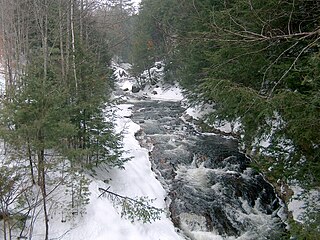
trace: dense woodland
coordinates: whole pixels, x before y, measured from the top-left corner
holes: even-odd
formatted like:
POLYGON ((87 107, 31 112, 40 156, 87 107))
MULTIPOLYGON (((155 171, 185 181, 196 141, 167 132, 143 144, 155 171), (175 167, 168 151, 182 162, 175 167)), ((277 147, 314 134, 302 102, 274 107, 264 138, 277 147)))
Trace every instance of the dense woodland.
MULTIPOLYGON (((319 149, 320 133, 320 81, 319 77, 320 65, 320 2, 316 0, 234 0, 227 1, 211 0, 192 1, 188 0, 143 0, 141 9, 136 21, 136 33, 133 41, 134 45, 132 56, 135 71, 139 72, 157 60, 164 60, 166 65, 166 77, 169 82, 177 80, 185 89, 188 96, 196 102, 213 104, 215 111, 208 117, 210 121, 225 120, 235 123, 241 123, 241 129, 238 133, 245 150, 252 156, 254 166, 262 171, 276 187, 295 180, 309 188, 319 188, 320 174, 319 149), (264 148, 260 142, 271 141, 270 145, 264 148)), ((304 226, 304 231, 299 239, 316 239, 320 235, 316 226, 319 222, 319 214, 310 213, 317 222, 310 221, 310 226, 304 226)), ((284 200, 289 196, 278 191, 284 200)))
MULTIPOLYGON (((107 120, 104 110, 110 99, 113 84, 110 62, 113 53, 110 46, 121 42, 122 32, 113 32, 124 18, 124 6, 115 1, 106 3, 81 0, 77 1, 61 0, 1 0, 0 5, 2 64, 6 82, 1 103, 1 144, 6 151, 0 165, 0 220, 3 220, 2 239, 12 239, 12 231, 21 228, 22 237, 26 217, 35 219, 35 208, 42 205, 46 230, 45 239, 49 238, 48 202, 56 188, 63 184, 70 201, 63 214, 68 218, 75 214, 79 215, 85 212, 84 206, 88 201, 88 181, 85 176, 85 172, 101 164, 111 167, 122 167, 126 159, 121 159, 121 136, 114 133, 111 118, 107 120)), ((33 236, 31 231, 28 235, 33 236)))
MULTIPOLYGON (((237 133, 244 149, 252 158, 253 167, 259 169, 277 188, 295 180, 307 188, 319 188, 320 180, 320 141, 320 51, 320 2, 316 0, 160 0, 142 0, 139 13, 135 12, 128 0, 115 1, 71 0, 0 0, 0 43, 2 47, 2 62, 6 76, 6 87, 1 104, 1 137, 7 155, 0 166, 0 219, 4 220, 3 239, 11 239, 10 232, 23 222, 20 213, 14 214, 9 211, 17 202, 28 209, 28 216, 34 207, 28 200, 37 187, 41 194, 39 201, 45 214, 46 240, 49 234, 47 200, 56 185, 65 184, 70 196, 69 212, 81 212, 87 201, 87 184, 83 171, 103 163, 111 167, 122 167, 126 159, 121 159, 120 135, 114 134, 112 123, 105 119, 103 112, 113 87, 110 66, 111 56, 116 55, 133 64, 133 74, 138 75, 157 61, 164 61, 166 68, 166 82, 178 81, 185 90, 186 95, 197 104, 208 103, 215 109, 207 118, 212 122, 223 120, 241 124, 241 129, 237 133), (268 140, 271 144, 265 149, 260 143, 268 140)), ((292 223, 289 235, 295 235, 297 239, 316 239, 319 234, 319 213, 310 211, 310 221, 302 225, 292 223)), ((283 194, 282 199, 287 200, 290 196, 283 194)))

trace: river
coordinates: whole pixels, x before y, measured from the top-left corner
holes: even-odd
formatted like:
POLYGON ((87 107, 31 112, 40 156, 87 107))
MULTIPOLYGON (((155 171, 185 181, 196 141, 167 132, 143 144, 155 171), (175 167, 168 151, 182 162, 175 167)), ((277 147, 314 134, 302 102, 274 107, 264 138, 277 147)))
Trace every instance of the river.
POLYGON ((167 191, 168 195, 166 199, 174 225, 184 233, 188 239, 206 239, 280 239, 280 235, 284 232, 284 226, 277 213, 281 207, 278 199, 272 186, 264 179, 262 175, 250 167, 250 160, 243 153, 239 152, 237 140, 213 134, 200 133, 188 122, 183 121, 182 116, 185 110, 179 101, 164 101, 145 99, 141 99, 130 102, 133 106, 132 120, 142 128, 136 135, 142 147, 148 148, 153 170, 164 187, 167 191))

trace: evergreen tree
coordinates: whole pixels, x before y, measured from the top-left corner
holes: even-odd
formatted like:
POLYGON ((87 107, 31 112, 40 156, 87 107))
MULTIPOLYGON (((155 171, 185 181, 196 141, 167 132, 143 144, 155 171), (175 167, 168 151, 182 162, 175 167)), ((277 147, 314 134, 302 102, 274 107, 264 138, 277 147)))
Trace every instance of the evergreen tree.
MULTIPOLYGON (((16 50, 15 54, 8 53, 4 56, 9 59, 7 69, 7 87, 6 98, 2 101, 1 122, 1 137, 5 142, 8 150, 8 159, 14 165, 23 163, 28 172, 29 185, 39 189, 41 193, 42 204, 45 223, 45 239, 49 239, 49 211, 47 207, 50 192, 47 190, 54 184, 64 184, 67 189, 71 189, 71 211, 83 212, 83 207, 88 201, 88 182, 84 177, 83 172, 104 162, 109 167, 122 167, 125 160, 121 158, 120 136, 114 133, 112 123, 107 121, 104 112, 105 105, 108 101, 112 88, 109 66, 110 57, 107 44, 104 40, 106 33, 100 32, 94 13, 95 5, 87 4, 83 1, 53 0, 37 1, 31 0, 27 3, 19 1, 3 4, 3 8, 13 12, 12 18, 1 15, 1 27, 6 33, 21 34, 17 39, 4 39, 4 44, 6 48, 10 46, 16 50), (62 165, 65 165, 61 179, 55 179, 52 172, 59 172, 62 165), (17 74, 9 73, 13 68, 17 74), (64 164, 67 158, 70 164, 64 164), (68 183, 67 179, 72 181, 68 183)), ((10 175, 15 176, 17 172, 11 171, 10 175)), ((32 198, 32 190, 27 195, 32 198)))
MULTIPOLYGON (((297 180, 305 186, 318 187, 320 178, 319 147, 319 84, 318 72, 319 68, 319 22, 320 2, 315 0, 307 1, 300 0, 294 1, 261 0, 255 1, 240 0, 236 1, 164 1, 144 0, 138 18, 143 24, 137 24, 141 38, 136 50, 142 57, 146 52, 144 38, 152 37, 152 33, 161 30, 162 38, 157 38, 161 42, 155 46, 164 46, 161 57, 166 58, 167 70, 175 79, 179 79, 182 86, 186 89, 190 99, 200 102, 215 103, 215 109, 209 117, 210 121, 225 120, 241 122, 241 130, 242 140, 248 153, 257 148, 257 143, 269 137, 271 144, 267 149, 260 149, 253 157, 258 168, 263 171, 274 184, 278 178, 285 181, 297 180), (140 32, 149 33, 143 36, 140 32), (258 154, 262 152, 266 155, 258 154)), ((135 62, 139 66, 139 59, 135 62)), ((316 228, 313 233, 318 234, 316 228)))
POLYGON ((132 59, 133 63, 133 71, 134 75, 137 75, 145 70, 149 69, 153 65, 155 61, 159 61, 164 60, 165 34, 161 26, 161 13, 164 13, 162 7, 167 4, 172 5, 167 1, 142 1, 139 15, 134 19, 134 25, 135 29, 133 39, 132 59))

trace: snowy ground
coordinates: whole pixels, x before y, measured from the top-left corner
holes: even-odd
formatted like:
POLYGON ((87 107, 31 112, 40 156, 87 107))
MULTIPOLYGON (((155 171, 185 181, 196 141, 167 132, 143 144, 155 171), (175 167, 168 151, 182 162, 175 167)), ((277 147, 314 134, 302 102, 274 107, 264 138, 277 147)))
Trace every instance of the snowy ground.
POLYGON ((79 217, 72 222, 53 221, 50 225, 51 233, 51 237, 59 239, 70 240, 103 240, 107 239, 118 240, 173 240, 184 239, 177 234, 171 221, 167 217, 164 212, 161 219, 152 223, 146 224, 138 222, 133 223, 121 217, 119 211, 114 206, 110 200, 106 198, 97 198, 102 193, 97 189, 100 187, 106 189, 111 186, 110 190, 122 195, 130 197, 145 196, 157 200, 152 204, 157 207, 166 209, 164 200, 166 193, 160 184, 156 179, 151 167, 146 149, 141 148, 134 136, 135 132, 139 130, 139 126, 130 120, 130 105, 126 104, 117 105, 116 116, 117 132, 124 131, 124 150, 126 150, 125 157, 133 157, 132 160, 125 164, 125 170, 112 169, 109 173, 103 167, 97 170, 97 174, 91 182, 89 188, 91 193, 89 205, 87 207, 87 213, 83 217, 79 217), (111 179, 108 185, 102 180, 111 179))
MULTIPOLYGON (((134 94, 136 98, 142 98, 154 100, 180 101, 184 99, 181 88, 177 85, 170 85, 162 83, 163 73, 163 68, 157 69, 156 67, 152 67, 150 71, 156 75, 160 79, 158 83, 153 85, 147 84, 144 89, 140 90, 139 92, 134 94)), ((117 84, 119 88, 128 92, 129 94, 132 90, 132 87, 137 84, 135 79, 129 76, 128 70, 131 66, 127 64, 122 64, 119 66, 114 67, 115 71, 115 76, 118 80, 117 84)), ((146 73, 143 73, 147 79, 148 74, 146 73)), ((161 62, 158 63, 161 64, 161 62)))
MULTIPOLYGON (((96 170, 97 175, 91 179, 91 183, 89 187, 90 193, 90 202, 86 209, 87 213, 82 217, 76 217, 75 221, 61 223, 60 219, 55 219, 50 222, 50 226, 51 238, 55 239, 72 240, 103 240, 107 239, 118 240, 174 240, 185 239, 179 235, 168 217, 167 207, 164 200, 166 196, 166 192, 156 178, 154 173, 152 172, 147 149, 141 148, 134 135, 140 128, 137 124, 133 123, 129 116, 131 115, 130 104, 120 104, 115 107, 115 113, 116 131, 125 133, 123 139, 125 152, 124 156, 133 158, 125 164, 125 170, 113 169, 108 171, 102 167, 96 170), (97 198, 101 193, 98 189, 98 187, 106 189, 110 186, 110 190, 119 194, 133 198, 136 197, 146 196, 151 199, 157 199, 153 203, 154 206, 166 210, 161 216, 161 220, 145 224, 138 222, 132 222, 121 217, 119 209, 115 208, 111 201, 106 198, 97 198), (107 185, 104 180, 110 180, 107 185)), ((42 234, 36 230, 33 240, 43 239, 42 234)), ((169 95, 168 91, 158 95, 164 99, 169 95)), ((122 88, 127 86, 128 82, 123 82, 122 88)))
POLYGON ((308 191, 304 189, 297 184, 292 184, 289 188, 293 191, 293 195, 290 200, 288 204, 288 209, 292 214, 293 215, 293 219, 298 222, 303 223, 309 220, 308 217, 307 213, 314 213, 319 212, 320 206, 320 191, 315 189, 308 191))
POLYGON ((201 119, 210 126, 222 133, 224 133, 228 135, 231 134, 235 133, 235 134, 239 133, 239 132, 241 128, 241 123, 238 121, 234 122, 222 121, 218 121, 218 120, 213 123, 208 123, 205 116, 215 111, 214 109, 215 107, 214 105, 204 104, 202 105, 191 106, 187 108, 185 113, 186 115, 191 117, 196 120, 200 120, 201 119))
MULTIPOLYGON (((166 193, 153 172, 152 172, 147 149, 142 148, 133 135, 141 128, 129 118, 131 112, 129 104, 119 104, 113 108, 115 115, 114 119, 116 126, 116 131, 123 133, 124 152, 124 157, 128 157, 133 158, 125 164, 125 170, 115 169, 108 169, 102 166, 96 170, 96 176, 87 176, 91 181, 89 187, 90 197, 90 202, 86 207, 86 213, 82 216, 74 216, 71 220, 62 215, 63 211, 63 201, 66 199, 64 186, 59 186, 54 194, 50 195, 49 206, 49 211, 50 219, 49 223, 50 239, 77 240, 104 240, 108 239, 117 240, 175 240, 184 239, 177 232, 168 216, 169 216, 165 201, 166 193), (155 207, 165 210, 161 215, 161 219, 151 223, 133 222, 121 217, 120 209, 115 206, 107 197, 99 197, 101 193, 98 188, 108 189, 114 192, 121 195, 133 198, 140 197, 146 197, 156 200, 151 204, 155 207)), ((44 239, 44 233, 43 214, 40 206, 39 207, 33 230, 32 240, 40 240, 44 239)), ((165 99, 171 94, 181 98, 182 95, 173 90, 163 91, 160 95, 160 88, 158 97, 165 99)), ((35 193, 40 190, 34 189, 35 193)), ((128 84, 126 81, 122 84, 128 84)), ((3 237, 0 233, 0 239, 3 237)))
MULTIPOLYGON (((135 93, 136 97, 145 98, 152 100, 174 101, 180 101, 184 98, 183 97, 181 90, 178 86, 171 86, 169 87, 168 85, 159 83, 155 86, 151 86, 149 85, 143 90, 136 94, 135 93)), ((120 83, 122 89, 130 89, 127 91, 131 91, 133 84, 133 80, 128 79, 130 80, 126 80, 122 83, 120 83)))
MULTIPOLYGON (((141 147, 135 138, 134 134, 141 128, 129 118, 131 114, 131 104, 119 104, 114 108, 115 114, 116 131, 124 133, 123 143, 125 152, 123 157, 132 157, 131 161, 125 163, 125 170, 114 169, 108 170, 102 167, 96 170, 97 175, 90 178, 91 182, 89 186, 90 196, 90 202, 87 206, 86 210, 87 214, 80 216, 76 216, 72 221, 61 222, 61 214, 58 209, 51 209, 51 218, 49 222, 50 228, 50 239, 75 240, 103 240, 107 239, 116 240, 178 240, 186 239, 181 236, 177 232, 169 218, 167 208, 165 201, 166 193, 154 174, 151 170, 151 166, 148 154, 148 150, 141 147), (108 198, 98 198, 101 193, 98 188, 108 189, 119 194, 130 197, 137 197, 146 196, 151 199, 155 199, 154 206, 166 210, 162 215, 161 219, 151 223, 145 224, 138 222, 130 222, 129 220, 122 218, 119 211, 108 198)), ((178 86, 170 87, 160 83, 156 85, 147 87, 144 91, 139 92, 136 96, 157 100, 164 100, 179 101, 183 100, 182 92, 178 86)), ((116 68, 116 77, 119 79, 118 84, 120 89, 127 89, 129 93, 136 81, 128 76, 127 70, 130 65, 124 64, 116 68), (124 71, 126 74, 120 77, 124 71)), ((43 240, 43 221, 40 212, 32 240, 43 240)), ((185 112, 194 118, 198 118, 202 117, 201 112, 196 108, 190 108, 185 112)), ((293 200, 290 210, 298 213, 302 207, 293 200), (299 206, 296 210, 294 206, 299 206)), ((231 126, 226 123, 221 126, 221 131, 229 132, 232 131, 231 126)), ((213 234, 204 236, 203 239, 224 239, 213 234)), ((54 196, 51 196, 57 200, 63 199, 61 192, 54 196)), ((4 81, 0 73, 0 84, 4 81)), ((121 98, 129 98, 129 95, 121 98)), ((298 215, 294 218, 298 219, 298 215)))

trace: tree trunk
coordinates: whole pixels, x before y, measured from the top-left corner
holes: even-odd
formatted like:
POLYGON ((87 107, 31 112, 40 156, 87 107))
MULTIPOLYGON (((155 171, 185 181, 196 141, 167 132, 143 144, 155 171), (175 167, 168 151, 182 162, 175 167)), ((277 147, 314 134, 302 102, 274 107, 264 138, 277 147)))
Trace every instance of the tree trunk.
MULTIPOLYGON (((38 175, 39 185, 41 190, 43 207, 44 214, 45 232, 45 240, 49 240, 49 221, 47 209, 47 201, 46 184, 46 180, 45 175, 46 171, 44 153, 44 143, 45 139, 42 127, 40 127, 38 134, 38 144, 40 145, 40 149, 38 151, 38 175)), ((43 19, 41 19, 42 24, 41 31, 42 42, 43 60, 43 73, 42 88, 41 90, 44 97, 46 94, 46 87, 45 89, 47 79, 48 71, 48 56, 49 58, 48 49, 48 8, 49 8, 48 4, 48 0, 44 0, 44 4, 42 8, 43 19)), ((41 107, 41 116, 39 116, 41 119, 44 118, 44 111, 46 111, 44 102, 41 107)))
POLYGON ((65 69, 64 52, 63 35, 63 23, 62 4, 62 0, 60 0, 59 13, 59 28, 60 52, 61 70, 62 82, 66 83, 65 82, 65 69))
POLYGON ((12 63, 13 55, 12 51, 14 48, 12 33, 13 32, 12 9, 12 3, 8 1, 2 0, 1 1, 1 6, 0 4, 1 14, 1 29, 2 45, 3 49, 2 53, 3 63, 5 75, 5 93, 7 98, 11 100, 12 94, 13 78, 12 63))
POLYGON ((44 83, 45 83, 47 79, 48 67, 48 4, 47 0, 45 0, 44 3, 44 9, 45 13, 44 14, 42 34, 43 52, 43 64, 44 70, 43 68, 44 74, 44 83))
MULTIPOLYGON (((48 240, 49 238, 49 220, 47 208, 47 195, 46 190, 45 165, 44 153, 44 149, 42 149, 38 151, 38 183, 40 187, 42 196, 42 201, 44 214, 45 228, 45 240, 48 240)), ((40 134, 39 139, 40 144, 42 141, 43 143, 43 138, 40 134)))
POLYGON ((31 177, 32 182, 33 186, 35 183, 35 179, 33 167, 32 154, 30 143, 30 141, 28 137, 27 139, 27 152, 29 161, 29 165, 31 177))
POLYGON ((74 20, 74 0, 71 0, 70 18, 71 34, 72 53, 72 64, 74 77, 75 87, 75 93, 77 96, 78 90, 78 82, 77 78, 76 63, 76 58, 75 53, 76 55, 75 41, 75 37, 74 20))
POLYGON ((83 0, 80 0, 80 14, 79 18, 80 30, 80 40, 82 43, 83 39, 83 23, 84 9, 84 5, 83 0))
POLYGON ((66 76, 69 76, 70 65, 69 61, 70 57, 70 22, 71 18, 70 15, 71 9, 70 11, 71 5, 72 4, 68 4, 68 7, 66 15, 66 36, 65 51, 66 57, 65 55, 66 64, 65 62, 66 70, 66 76))
POLYGON ((3 213, 3 234, 4 240, 7 240, 7 226, 6 221, 6 217, 3 213))

